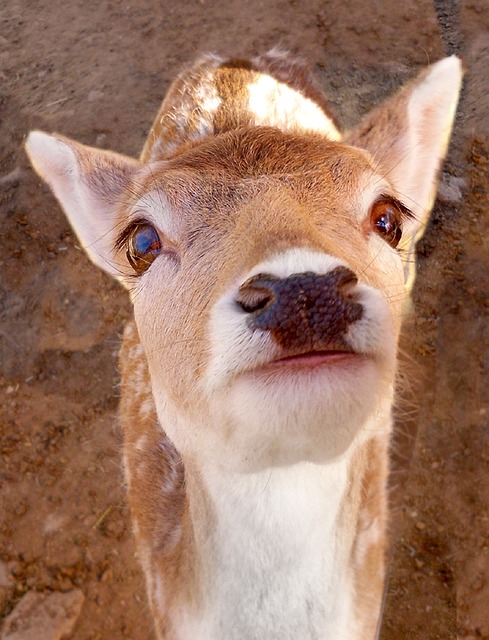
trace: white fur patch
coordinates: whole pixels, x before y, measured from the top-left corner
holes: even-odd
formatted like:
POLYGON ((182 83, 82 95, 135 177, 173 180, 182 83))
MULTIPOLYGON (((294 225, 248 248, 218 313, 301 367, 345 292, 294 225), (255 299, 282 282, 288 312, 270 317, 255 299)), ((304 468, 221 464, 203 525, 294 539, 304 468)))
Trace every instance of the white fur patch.
POLYGON ((153 596, 155 604, 159 611, 161 615, 165 614, 166 599, 166 595, 162 577, 159 573, 156 573, 153 584, 154 584, 154 594, 153 596))
POLYGON ((359 517, 359 530, 357 540, 357 545, 355 551, 355 556, 354 560, 356 567, 361 568, 364 563, 368 553, 372 547, 377 546, 383 538, 384 532, 378 518, 371 518, 369 512, 366 510, 361 510, 359 517))
POLYGON ((145 434, 141 436, 140 436, 135 445, 135 449, 140 452, 144 451, 146 449, 148 440, 148 436, 145 434))
POLYGON ((154 402, 152 396, 149 396, 147 399, 142 402, 140 409, 140 414, 143 420, 145 420, 149 418, 154 411, 154 402))
POLYGON ((394 334, 390 309, 384 295, 379 291, 370 286, 359 284, 355 290, 358 297, 357 302, 362 304, 364 312, 361 318, 350 326, 346 334, 347 341, 355 351, 362 353, 374 353, 389 363, 393 368, 396 355, 396 338, 394 334))
MULTIPOLYGON (((191 81, 188 95, 183 93, 181 102, 168 113, 164 114, 159 123, 164 124, 164 118, 171 118, 177 128, 182 139, 194 140, 214 134, 213 124, 215 111, 220 107, 222 101, 218 94, 214 79, 214 70, 212 69, 203 75, 199 80, 197 86, 193 87, 191 81)), ((219 58, 214 58, 214 64, 218 64, 219 58)), ((209 61, 213 57, 209 55, 209 61)))
POLYGON ((257 80, 248 85, 249 97, 248 107, 255 117, 255 124, 276 126, 283 130, 299 128, 303 130, 321 133, 331 140, 337 141, 341 139, 341 135, 334 125, 332 121, 317 104, 297 91, 266 74, 261 74, 257 80))
POLYGON ((206 79, 206 81, 200 84, 196 92, 197 103, 199 106, 199 110, 205 117, 201 119, 201 123, 198 127, 199 134, 203 136, 213 132, 209 131, 210 122, 212 122, 215 111, 221 106, 223 100, 219 97, 213 76, 210 72, 206 79))
POLYGON ((129 467, 128 455, 127 455, 126 451, 124 451, 123 456, 123 464, 124 478, 127 489, 129 490, 131 485, 131 475, 129 467))
POLYGON ((354 592, 347 557, 353 531, 345 531, 341 537, 337 536, 338 517, 347 487, 347 459, 340 459, 326 466, 318 466, 305 463, 282 469, 269 470, 256 474, 224 474, 218 469, 207 469, 203 480, 213 505, 218 526, 210 531, 196 529, 197 540, 203 544, 203 586, 208 606, 194 617, 187 616, 182 622, 182 638, 216 640, 222 637, 222 629, 226 629, 226 640, 260 639, 275 640, 330 640, 353 640, 353 602, 354 592))
MULTIPOLYGON (((136 219, 142 217, 150 222, 172 241, 177 242, 179 235, 179 228, 177 224, 177 217, 172 212, 164 191, 155 188, 147 192, 136 201, 131 210, 130 215, 130 219, 136 219)), ((145 175, 152 175, 154 168, 150 164, 145 170, 145 175)), ((144 173, 141 178, 144 179, 144 173)))

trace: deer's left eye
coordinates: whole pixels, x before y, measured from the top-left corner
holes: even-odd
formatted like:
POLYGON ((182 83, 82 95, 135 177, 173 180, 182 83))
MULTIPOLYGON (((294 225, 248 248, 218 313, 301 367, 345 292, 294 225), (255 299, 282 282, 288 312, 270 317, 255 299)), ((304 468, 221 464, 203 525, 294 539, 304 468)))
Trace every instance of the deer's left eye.
POLYGON ((133 227, 127 238, 127 249, 126 254, 129 262, 138 275, 146 271, 155 259, 162 251, 162 245, 160 237, 155 227, 148 223, 139 223, 133 227))
POLYGON ((393 248, 397 247, 402 237, 402 224, 404 213, 401 207, 397 205, 397 201, 389 199, 383 198, 375 202, 370 211, 370 224, 373 230, 379 235, 393 248))

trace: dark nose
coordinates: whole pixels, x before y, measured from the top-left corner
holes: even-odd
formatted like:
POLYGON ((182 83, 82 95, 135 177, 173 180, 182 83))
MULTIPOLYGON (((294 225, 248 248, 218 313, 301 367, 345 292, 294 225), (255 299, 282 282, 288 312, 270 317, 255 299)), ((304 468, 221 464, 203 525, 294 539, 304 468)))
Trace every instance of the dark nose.
POLYGON ((241 308, 249 314, 249 322, 254 327, 271 332, 275 340, 283 347, 304 350, 327 348, 332 343, 340 343, 350 324, 362 318, 363 306, 355 300, 354 290, 358 277, 347 267, 338 267, 324 275, 320 275, 310 272, 295 274, 283 279, 265 274, 254 276, 240 287, 236 301, 241 308))

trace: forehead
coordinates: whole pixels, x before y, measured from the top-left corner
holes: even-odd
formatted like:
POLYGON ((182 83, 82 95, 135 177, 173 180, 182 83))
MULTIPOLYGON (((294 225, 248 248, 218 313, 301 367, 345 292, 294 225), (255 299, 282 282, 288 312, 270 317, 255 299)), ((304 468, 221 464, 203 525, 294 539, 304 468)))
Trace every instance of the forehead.
POLYGON ((365 187, 375 175, 375 169, 369 155, 364 151, 314 135, 300 135, 285 133, 275 129, 255 127, 221 134, 194 145, 185 147, 169 159, 146 167, 137 178, 137 187, 131 191, 141 196, 151 192, 160 192, 164 200, 173 209, 182 212, 216 215, 216 206, 227 211, 259 196, 263 201, 263 194, 287 193, 300 203, 319 201, 333 206, 337 198, 351 197, 365 191, 365 187))

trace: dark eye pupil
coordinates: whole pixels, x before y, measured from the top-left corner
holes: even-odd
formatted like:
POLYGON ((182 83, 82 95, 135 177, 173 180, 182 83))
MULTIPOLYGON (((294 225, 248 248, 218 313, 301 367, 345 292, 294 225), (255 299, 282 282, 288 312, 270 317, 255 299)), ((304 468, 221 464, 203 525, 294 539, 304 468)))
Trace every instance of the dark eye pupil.
POLYGON ((389 236, 393 234, 395 227, 394 223, 389 215, 383 215, 375 222, 375 226, 379 232, 383 235, 389 236))
POLYGON ((385 202, 380 202, 374 206, 373 215, 373 226, 376 232, 386 240, 392 247, 396 247, 401 239, 402 235, 402 228, 400 214, 393 206, 385 202))
POLYGON ((131 265, 139 275, 147 270, 156 257, 160 254, 162 249, 160 238, 157 231, 152 225, 146 224, 135 227, 128 240, 127 257, 131 265))
POLYGON ((132 247, 135 252, 141 255, 144 255, 148 253, 152 253, 159 250, 160 246, 159 238, 156 231, 153 227, 147 226, 138 229, 137 233, 134 234, 132 247))

